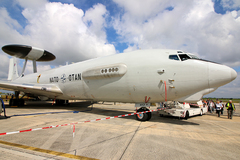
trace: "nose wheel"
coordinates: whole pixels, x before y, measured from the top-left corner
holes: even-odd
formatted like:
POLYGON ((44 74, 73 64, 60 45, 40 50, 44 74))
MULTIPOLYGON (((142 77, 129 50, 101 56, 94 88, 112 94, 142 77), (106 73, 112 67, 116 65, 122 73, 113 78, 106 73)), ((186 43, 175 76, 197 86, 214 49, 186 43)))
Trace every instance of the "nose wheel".
MULTIPOLYGON (((146 112, 148 113, 142 113, 136 114, 136 119, 139 121, 147 121, 151 119, 152 115, 152 113, 150 112, 146 112)), ((141 108, 136 111, 139 112, 149 111, 150 110, 144 107, 141 108)))

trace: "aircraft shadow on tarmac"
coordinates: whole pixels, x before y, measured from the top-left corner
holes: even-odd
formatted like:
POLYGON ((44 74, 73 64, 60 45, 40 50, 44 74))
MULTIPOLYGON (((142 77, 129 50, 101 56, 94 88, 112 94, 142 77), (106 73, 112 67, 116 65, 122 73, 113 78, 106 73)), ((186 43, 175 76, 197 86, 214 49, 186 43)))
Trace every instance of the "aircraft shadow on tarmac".
MULTIPOLYGON (((86 108, 92 105, 93 103, 89 101, 79 102, 72 102, 69 104, 60 105, 52 104, 52 102, 50 101, 30 101, 25 103, 27 104, 27 105, 16 107, 20 109, 22 108, 24 109, 28 108, 37 109, 62 109, 73 110, 86 108)), ((10 108, 10 106, 5 104, 6 108, 10 108)))
MULTIPOLYGON (((123 115, 127 114, 132 113, 135 111, 133 110, 129 110, 129 112, 119 110, 119 108, 113 109, 111 106, 111 109, 100 108, 96 108, 94 107, 92 102, 88 101, 80 102, 71 102, 70 105, 57 105, 44 101, 32 102, 27 103, 27 105, 19 107, 17 108, 20 109, 24 109, 28 108, 35 109, 62 109, 69 110, 63 112, 59 111, 53 112, 46 112, 40 113, 13 115, 9 117, 20 116, 26 116, 40 114, 48 114, 69 113, 88 112, 92 114, 102 115, 105 116, 109 117, 123 115)), ((180 125, 199 125, 199 124, 191 122, 189 122, 186 120, 168 116, 162 117, 159 116, 157 112, 152 112, 152 117, 149 122, 155 122, 168 123, 180 125)), ((127 119, 131 119, 136 121, 135 115, 131 116, 122 117, 120 118, 127 119)), ((0 120, 5 118, 6 117, 0 116, 0 120)), ((112 105, 114 104, 110 104, 104 103, 104 105, 112 105)), ((10 106, 6 106, 7 109, 10 106)))
MULTIPOLYGON (((78 112, 87 111, 91 111, 93 107, 95 110, 96 108, 92 106, 94 105, 92 104, 97 104, 90 101, 76 102, 72 102, 68 104, 60 105, 52 104, 52 102, 50 101, 30 101, 25 104, 27 105, 17 107, 17 109, 63 109, 71 111, 80 111, 78 112)), ((8 105, 5 105, 6 109, 11 108, 13 108, 8 105)), ((109 105, 113 106, 113 104, 104 103, 104 105, 109 105)), ((108 110, 104 110, 103 111, 107 112, 108 110)), ((99 104, 101 104, 100 102, 99 104)), ((109 112, 110 110, 109 108, 109 112)))
POLYGON ((60 109, 69 110, 67 111, 56 111, 48 112, 30 113, 25 113, 19 114, 9 115, 7 110, 9 109, 7 108, 12 108, 8 105, 5 105, 6 110, 7 114, 6 112, 7 117, 3 116, 0 116, 0 120, 3 119, 4 119, 17 116, 27 116, 32 115, 49 114, 67 113, 74 113, 91 111, 92 109, 92 103, 88 101, 81 102, 71 103, 71 105, 52 105, 52 103, 45 101, 31 101, 26 103, 28 104, 26 105, 17 107, 17 109, 54 109, 60 109))

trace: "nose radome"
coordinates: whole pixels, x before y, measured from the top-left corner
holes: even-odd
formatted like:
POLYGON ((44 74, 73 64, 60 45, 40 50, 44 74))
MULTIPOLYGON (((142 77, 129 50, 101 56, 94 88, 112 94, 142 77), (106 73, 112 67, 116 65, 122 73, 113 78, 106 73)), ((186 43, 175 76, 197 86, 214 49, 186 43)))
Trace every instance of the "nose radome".
POLYGON ((234 80, 237 76, 237 75, 236 71, 229 67, 224 65, 211 63, 209 65, 209 87, 219 87, 228 83, 234 80))
POLYGON ((232 69, 231 72, 231 78, 232 80, 236 79, 237 75, 237 72, 236 71, 232 69))

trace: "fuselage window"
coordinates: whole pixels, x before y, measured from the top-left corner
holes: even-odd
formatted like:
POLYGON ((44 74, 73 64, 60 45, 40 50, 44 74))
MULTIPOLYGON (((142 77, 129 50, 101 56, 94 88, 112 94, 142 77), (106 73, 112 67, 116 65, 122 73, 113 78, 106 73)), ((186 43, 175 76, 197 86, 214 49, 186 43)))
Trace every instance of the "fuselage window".
POLYGON ((189 59, 191 59, 191 57, 190 57, 186 54, 179 54, 180 59, 183 61, 189 59))
POLYGON ((169 55, 169 59, 175 60, 179 60, 178 56, 176 55, 169 55))

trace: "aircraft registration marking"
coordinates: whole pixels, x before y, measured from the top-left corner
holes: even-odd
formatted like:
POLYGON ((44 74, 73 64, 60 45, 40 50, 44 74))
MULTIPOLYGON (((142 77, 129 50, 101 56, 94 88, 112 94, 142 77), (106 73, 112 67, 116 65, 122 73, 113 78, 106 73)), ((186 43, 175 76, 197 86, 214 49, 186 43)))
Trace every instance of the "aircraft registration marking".
POLYGON ((68 82, 73 81, 81 80, 82 78, 81 77, 81 73, 72 73, 74 74, 69 74, 68 78, 66 75, 67 74, 62 74, 60 79, 58 76, 50 77, 49 79, 50 83, 56 83, 60 82, 65 83, 66 81, 70 81, 68 82))

